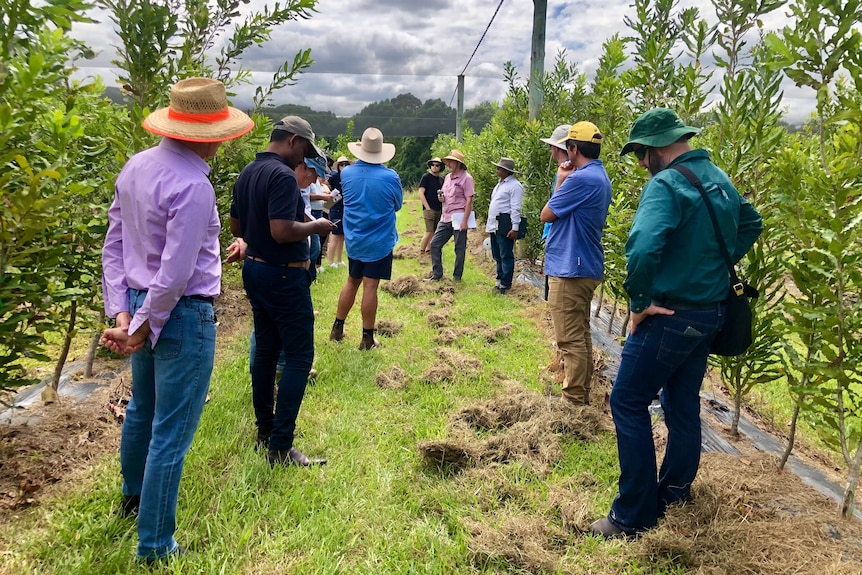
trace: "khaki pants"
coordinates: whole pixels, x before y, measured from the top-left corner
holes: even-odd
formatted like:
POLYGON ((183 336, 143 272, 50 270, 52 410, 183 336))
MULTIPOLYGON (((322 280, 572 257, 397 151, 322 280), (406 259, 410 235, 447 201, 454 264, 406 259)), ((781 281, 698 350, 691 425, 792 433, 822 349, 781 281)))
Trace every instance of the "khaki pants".
POLYGON ((556 342, 563 359, 564 377, 562 393, 564 398, 579 405, 588 404, 593 370, 592 345, 590 330, 590 305, 595 290, 600 281, 589 278, 572 278, 548 276, 549 287, 548 302, 553 322, 556 342))

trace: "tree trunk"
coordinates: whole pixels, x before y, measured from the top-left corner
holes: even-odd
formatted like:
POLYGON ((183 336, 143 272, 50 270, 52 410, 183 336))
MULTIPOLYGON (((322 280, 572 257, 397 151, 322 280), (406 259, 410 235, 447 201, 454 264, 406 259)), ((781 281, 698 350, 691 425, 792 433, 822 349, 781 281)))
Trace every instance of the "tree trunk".
POLYGON ((737 438, 739 437, 739 432, 738 428, 739 424, 741 409, 742 394, 741 385, 737 382, 734 395, 734 409, 730 433, 732 437, 737 438))
POLYGON ((618 305, 618 298, 614 298, 614 302, 613 306, 608 322, 607 333, 611 334, 613 333, 612 329, 618 305))
POLYGON ((623 323, 621 327, 620 334, 622 337, 626 337, 627 330, 631 317, 631 313, 629 309, 624 317, 623 322, 623 323))
POLYGON ((841 504, 841 512, 843 517, 848 520, 853 518, 855 507, 855 495, 858 484, 860 473, 860 464, 862 464, 862 440, 856 444, 856 451, 849 469, 848 474, 847 484, 841 504))
POLYGON ((76 323, 77 307, 77 299, 71 300, 69 324, 64 340, 63 346, 57 363, 55 369, 51 384, 51 388, 56 392, 58 389, 60 378, 69 352, 76 323))
MULTIPOLYGON (((91 340, 86 360, 85 371, 84 375, 88 378, 92 377, 93 373, 93 364, 102 333, 101 329, 97 327, 91 340)), ((100 327, 105 321, 105 315, 104 310, 101 310, 99 323, 100 327)))
POLYGON ((599 317, 602 308, 602 304, 604 300, 604 291, 605 285, 603 281, 599 286, 598 299, 598 304, 593 316, 597 318, 599 317))
POLYGON ((795 405, 790 427, 788 442, 787 446, 783 454, 779 464, 779 470, 783 470, 789 458, 795 443, 795 435, 797 427, 798 418, 800 411, 800 405, 797 401, 795 405))

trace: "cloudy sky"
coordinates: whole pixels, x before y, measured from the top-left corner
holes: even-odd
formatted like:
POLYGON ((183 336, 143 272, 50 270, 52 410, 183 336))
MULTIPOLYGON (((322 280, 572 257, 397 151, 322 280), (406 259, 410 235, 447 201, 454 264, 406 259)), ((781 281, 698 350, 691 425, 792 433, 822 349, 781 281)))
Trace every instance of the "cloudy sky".
MULTIPOLYGON (((313 18, 288 23, 273 31, 271 42, 247 52, 241 64, 253 72, 254 85, 238 92, 234 105, 243 106, 250 102, 255 86, 267 86, 274 70, 299 50, 309 47, 315 63, 296 85, 277 92, 273 104, 295 103, 349 117, 368 104, 409 92, 421 99, 438 98, 453 106, 457 80, 499 5, 499 12, 465 73, 465 106, 469 108, 483 101, 501 101, 507 88, 502 80, 503 63, 511 60, 523 78, 529 74, 533 10, 532 0, 489 0, 320 0, 313 18)), ((557 50, 565 48, 570 59, 591 79, 601 53, 602 42, 615 33, 628 34, 623 18, 634 13, 629 0, 548 0, 545 67, 552 67, 557 50)), ((97 15, 101 23, 75 27, 74 34, 86 40, 100 54, 84 72, 101 75, 110 84, 116 78, 110 67, 117 41, 108 18, 97 15)), ((784 105, 789 122, 798 123, 813 109, 813 94, 784 82, 784 105)), ((708 0, 680 0, 679 7, 698 6, 709 22, 717 20, 708 0)), ((764 20, 767 30, 786 25, 784 14, 779 12, 764 20)), ((267 0, 251 0, 245 12, 261 8, 267 0)))

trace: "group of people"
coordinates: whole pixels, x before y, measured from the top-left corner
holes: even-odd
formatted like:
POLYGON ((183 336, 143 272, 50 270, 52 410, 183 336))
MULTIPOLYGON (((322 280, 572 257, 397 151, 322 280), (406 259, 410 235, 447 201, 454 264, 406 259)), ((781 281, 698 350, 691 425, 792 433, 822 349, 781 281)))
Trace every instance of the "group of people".
MULTIPOLYGON (((118 175, 103 252, 103 286, 106 314, 117 322, 103 333, 102 343, 115 352, 131 355, 132 393, 123 425, 120 453, 123 480, 121 514, 138 516, 138 558, 149 563, 182 553, 174 537, 178 488, 184 460, 201 417, 213 366, 215 346, 214 298, 220 294, 219 217, 206 159, 215 155, 221 142, 240 137, 254 127, 249 116, 228 105, 224 85, 215 79, 189 78, 172 86, 169 106, 149 114, 143 128, 164 137, 157 146, 134 155, 118 175)), ((631 301, 631 328, 610 398, 620 461, 619 492, 608 515, 591 525, 592 532, 609 537, 630 537, 654 526, 670 504, 686 502, 700 461, 699 391, 712 339, 723 325, 729 280, 713 229, 699 193, 674 167, 685 163, 701 180, 734 263, 746 254, 762 230, 761 218, 704 150, 692 149, 687 141, 700 130, 684 124, 672 110, 657 107, 636 119, 622 154, 632 153, 652 177, 643 189, 626 248, 628 276, 624 284, 631 301), (657 473, 648 406, 659 393, 669 432, 664 462, 657 473)), ((266 149, 244 168, 234 184, 230 213, 230 231, 243 241, 230 248, 228 261, 243 259, 243 282, 253 311, 256 345, 251 377, 258 447, 265 449, 270 464, 315 465, 325 461, 308 457, 294 446, 295 426, 314 356, 310 236, 343 230, 343 245, 330 238, 329 261, 336 264, 345 245, 348 253, 348 278, 340 293, 329 339, 345 338, 345 322, 362 286, 360 351, 376 348, 375 329, 378 285, 392 275, 393 249, 399 238, 394 221, 404 199, 400 179, 386 164, 396 152, 375 127, 348 145, 357 162, 339 157, 330 176, 330 219, 309 215, 301 191, 326 174, 326 159, 307 120, 290 115, 275 123, 266 149), (284 362, 274 397, 278 357, 284 362)), ((564 367, 563 398, 577 405, 588 405, 593 364, 589 320, 592 296, 603 275, 602 233, 611 199, 611 183, 599 157, 604 137, 595 123, 582 121, 558 127, 545 141, 558 167, 552 192, 540 215, 545 223, 547 298, 564 367)), ((419 188, 426 228, 419 250, 432 256, 431 282, 443 278, 442 247, 455 237, 454 280, 462 277, 475 188, 464 154, 454 149, 442 159, 433 158, 419 188), (449 172, 441 182, 443 164, 449 172)), ((512 286, 514 244, 522 225, 523 186, 517 181, 514 160, 505 157, 494 163, 499 181, 492 192, 486 226, 497 267, 496 290, 503 294, 512 286)))

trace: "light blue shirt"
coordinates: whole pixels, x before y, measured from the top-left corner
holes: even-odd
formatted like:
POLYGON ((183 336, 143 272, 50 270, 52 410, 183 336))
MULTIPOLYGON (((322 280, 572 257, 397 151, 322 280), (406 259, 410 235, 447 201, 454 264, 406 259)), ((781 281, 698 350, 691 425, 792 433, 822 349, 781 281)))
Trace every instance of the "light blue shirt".
POLYGON ((549 231, 545 253, 545 275, 558 277, 585 277, 599 280, 603 279, 604 258, 601 241, 611 199, 611 185, 601 160, 595 159, 570 174, 549 201, 548 206, 557 217, 549 231))
POLYGON ((403 194, 400 179, 396 172, 380 164, 371 164, 358 160, 353 164, 344 168, 341 173, 341 178, 344 208, 343 224, 346 249, 350 258, 364 262, 373 262, 382 259, 391 253, 398 240, 398 234, 396 228, 396 212, 402 208, 403 194))

